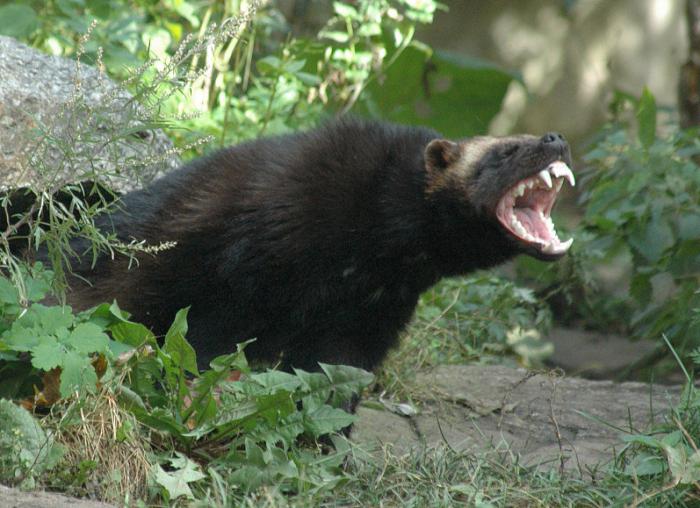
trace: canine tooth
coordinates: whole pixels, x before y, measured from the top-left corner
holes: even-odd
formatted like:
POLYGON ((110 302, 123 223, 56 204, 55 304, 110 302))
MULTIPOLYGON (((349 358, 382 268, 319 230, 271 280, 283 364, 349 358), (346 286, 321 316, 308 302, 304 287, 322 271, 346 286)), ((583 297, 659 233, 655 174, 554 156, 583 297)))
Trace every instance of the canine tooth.
POLYGON ((571 186, 575 186, 575 179, 573 174, 570 168, 563 162, 557 161, 550 166, 550 172, 556 177, 565 177, 568 181, 571 186))
POLYGON ((566 252, 569 248, 573 242, 573 238, 571 238, 565 242, 556 242, 559 244, 555 247, 555 240, 548 243, 542 250, 543 252, 551 254, 560 254, 566 252))
POLYGON ((552 188, 552 180, 549 172, 546 168, 545 170, 540 171, 538 175, 540 179, 547 187, 548 188, 552 188))

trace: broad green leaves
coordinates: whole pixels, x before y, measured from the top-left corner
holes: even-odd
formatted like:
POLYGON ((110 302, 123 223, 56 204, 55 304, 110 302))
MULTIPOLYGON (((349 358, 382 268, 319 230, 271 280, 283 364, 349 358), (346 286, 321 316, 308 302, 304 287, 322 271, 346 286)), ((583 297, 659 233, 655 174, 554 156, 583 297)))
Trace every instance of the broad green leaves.
POLYGON ((696 291, 700 268, 700 169, 697 164, 698 146, 694 132, 672 132, 664 137, 656 137, 656 101, 648 89, 643 89, 640 99, 618 92, 614 109, 618 111, 633 110, 637 123, 629 129, 614 124, 585 158, 591 169, 583 198, 585 209, 584 232, 589 235, 588 249, 597 249, 613 257, 621 252, 628 253, 633 263, 628 298, 610 299, 607 305, 623 305, 632 310, 623 314, 636 334, 654 339, 665 333, 676 346, 685 348, 698 345, 698 326, 693 323, 693 309, 700 308, 700 294, 696 291), (672 296, 662 298, 658 287, 664 287, 672 296))
POLYGON ((174 500, 181 496, 190 499, 194 497, 190 488, 189 484, 207 477, 201 471, 200 466, 186 456, 180 453, 176 453, 176 456, 168 460, 170 464, 169 471, 165 471, 158 463, 154 467, 154 478, 155 482, 162 486, 167 494, 166 499, 174 500))
POLYGON ((30 6, 17 3, 11 3, 0 7, 0 35, 4 35, 17 38, 28 36, 38 28, 39 22, 36 12, 30 6))
POLYGON ((49 287, 50 272, 44 272, 38 264, 30 272, 25 272, 23 281, 30 301, 26 304, 20 302, 19 292, 6 278, 0 278, 0 365, 0 371, 5 373, 0 394, 14 397, 27 396, 28 383, 36 383, 35 379, 58 368, 60 382, 59 389, 61 397, 67 397, 77 392, 94 391, 98 378, 93 362, 98 357, 109 357, 132 349, 129 344, 117 342, 109 336, 112 324, 118 329, 120 337, 125 338, 124 329, 131 329, 139 334, 128 337, 132 346, 139 346, 153 337, 142 333, 142 326, 129 323, 116 306, 103 305, 90 312, 75 314, 69 306, 48 306, 35 302, 44 298, 49 287))
POLYGON ((488 63, 446 52, 432 52, 426 48, 414 44, 408 47, 386 71, 381 79, 373 81, 368 88, 365 108, 371 113, 397 122, 416 125, 429 125, 449 137, 462 137, 486 133, 490 122, 500 110, 507 89, 511 82, 518 79, 515 75, 488 63))
MULTIPOLYGON (((160 346, 151 332, 142 325, 131 322, 115 303, 100 305, 90 311, 74 314, 70 307, 48 306, 33 301, 23 307, 16 289, 0 277, 0 393, 44 405, 55 405, 77 393, 81 405, 86 398, 116 395, 120 408, 134 416, 143 426, 177 444, 178 450, 200 450, 199 458, 211 454, 206 472, 188 455, 170 450, 158 455, 150 473, 164 500, 195 499, 197 484, 211 475, 226 475, 242 493, 268 483, 288 492, 330 488, 345 478, 339 468, 348 450, 330 453, 320 460, 316 454, 299 446, 299 440, 312 441, 351 425, 356 418, 339 408, 373 381, 372 375, 360 369, 343 366, 321 365, 322 372, 312 373, 297 371, 293 374, 271 370, 252 374, 243 353, 246 343, 239 344, 236 352, 213 359, 210 370, 198 371, 195 351, 187 341, 187 308, 179 311, 160 346)), ((29 433, 26 442, 0 432, 1 464, 24 473, 26 468, 52 465, 47 450, 36 452, 38 439, 48 439, 27 412, 7 402, 9 409, 24 419, 29 433)), ((39 287, 44 273, 37 269, 35 275, 26 274, 26 285, 39 287)), ((44 292, 37 290, 34 295, 43 298, 44 292)))

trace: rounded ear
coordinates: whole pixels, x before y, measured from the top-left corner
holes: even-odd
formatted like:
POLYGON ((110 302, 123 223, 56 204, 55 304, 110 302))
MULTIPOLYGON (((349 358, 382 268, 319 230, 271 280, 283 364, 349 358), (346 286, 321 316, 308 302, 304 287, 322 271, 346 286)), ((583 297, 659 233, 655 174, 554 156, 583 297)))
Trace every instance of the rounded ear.
POLYGON ((458 144, 446 139, 436 139, 429 142, 425 150, 424 156, 427 170, 434 172, 441 172, 458 161, 461 155, 461 151, 458 144))

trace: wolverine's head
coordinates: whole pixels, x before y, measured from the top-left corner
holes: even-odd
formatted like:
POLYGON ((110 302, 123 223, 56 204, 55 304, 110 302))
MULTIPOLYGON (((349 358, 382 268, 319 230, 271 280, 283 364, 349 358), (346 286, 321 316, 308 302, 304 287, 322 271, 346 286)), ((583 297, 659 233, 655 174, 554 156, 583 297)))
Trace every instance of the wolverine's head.
POLYGON ((503 137, 476 137, 457 142, 441 139, 432 140, 425 149, 425 158, 428 175, 427 194, 448 192, 454 198, 459 200, 468 213, 491 221, 521 251, 542 259, 555 259, 565 254, 574 239, 562 242, 558 237, 550 216, 556 197, 564 182, 575 185, 574 176, 570 168, 571 158, 569 147, 563 136, 557 133, 548 133, 541 137, 526 135, 503 137))

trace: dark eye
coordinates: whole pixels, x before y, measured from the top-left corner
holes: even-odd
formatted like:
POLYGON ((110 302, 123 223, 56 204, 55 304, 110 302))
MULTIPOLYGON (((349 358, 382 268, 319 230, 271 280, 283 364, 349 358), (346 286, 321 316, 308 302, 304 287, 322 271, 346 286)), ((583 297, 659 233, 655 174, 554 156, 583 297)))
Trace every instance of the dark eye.
POLYGON ((503 151, 503 156, 505 157, 509 157, 515 154, 520 149, 520 145, 516 144, 512 145, 505 149, 504 153, 503 151))

